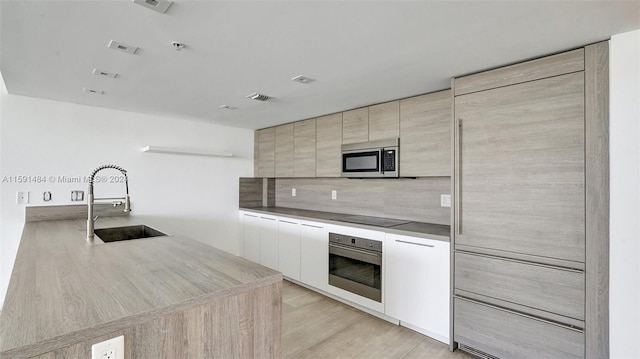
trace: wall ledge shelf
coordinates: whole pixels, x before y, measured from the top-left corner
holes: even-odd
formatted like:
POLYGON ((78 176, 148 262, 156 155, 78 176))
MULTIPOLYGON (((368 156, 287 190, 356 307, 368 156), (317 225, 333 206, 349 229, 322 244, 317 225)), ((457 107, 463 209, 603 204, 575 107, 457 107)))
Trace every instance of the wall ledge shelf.
POLYGON ((180 148, 170 147, 166 147, 149 145, 142 148, 142 152, 155 153, 169 154, 180 155, 201 156, 208 157, 234 157, 233 153, 227 152, 217 152, 205 150, 200 150, 180 148))

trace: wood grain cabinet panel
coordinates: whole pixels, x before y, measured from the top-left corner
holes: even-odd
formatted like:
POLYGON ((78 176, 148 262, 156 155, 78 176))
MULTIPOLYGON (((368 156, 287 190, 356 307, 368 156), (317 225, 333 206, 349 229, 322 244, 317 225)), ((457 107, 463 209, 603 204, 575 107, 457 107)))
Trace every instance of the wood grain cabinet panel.
POLYGON ((286 124, 275 127, 275 177, 293 177, 294 140, 294 123, 286 124))
POLYGON ((583 272, 538 265, 533 263, 521 262, 505 259, 458 252, 455 256, 456 269, 455 274, 456 288, 511 303, 516 303, 523 306, 557 314, 584 321, 585 316, 584 303, 585 278, 583 272))
POLYGON ((451 90, 446 90, 428 94, 400 100, 400 174, 404 177, 433 176, 451 176, 451 90))
POLYGON ((575 50, 511 65, 492 70, 470 75, 456 79, 455 92, 456 96, 469 93, 526 82, 569 73, 581 71, 585 70, 584 49, 580 48, 575 50))
POLYGON ((316 118, 316 177, 341 177, 341 146, 343 137, 342 133, 343 129, 343 120, 342 113, 333 114, 316 118))
POLYGON ((293 170, 293 177, 316 177, 316 119, 310 119, 294 123, 294 147, 293 170))
POLYGON ((585 244, 584 85, 584 73, 574 73, 460 96, 455 99, 455 112, 458 122, 459 156, 457 160, 458 182, 458 197, 456 245, 460 244, 578 262, 585 262, 585 244))
POLYGON ((258 170, 256 173, 256 177, 275 177, 275 128, 267 128, 256 131, 256 133, 258 144, 257 146, 258 150, 257 154, 258 160, 258 170))
POLYGON ((454 334, 455 340, 482 351, 501 358, 540 359, 576 359, 584 357, 584 335, 581 331, 539 320, 495 307, 456 298, 454 302, 454 321, 455 329, 454 334))
POLYGON ((369 140, 369 108, 365 107, 343 112, 342 131, 342 144, 365 142, 369 140))
POLYGON ((369 107, 369 141, 382 139, 397 138, 400 136, 399 129, 399 116, 400 118, 399 100, 375 105, 369 107))

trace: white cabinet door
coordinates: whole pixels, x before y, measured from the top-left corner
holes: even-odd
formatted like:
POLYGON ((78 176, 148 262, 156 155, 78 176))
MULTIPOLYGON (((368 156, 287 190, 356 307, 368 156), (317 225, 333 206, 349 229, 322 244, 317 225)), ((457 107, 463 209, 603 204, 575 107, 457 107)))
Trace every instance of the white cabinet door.
POLYGON ((278 270, 278 223, 276 217, 265 216, 261 215, 260 218, 260 248, 259 263, 274 270, 278 270))
POLYGON ((301 221, 300 228, 300 261, 301 265, 300 270, 300 281, 306 284, 321 290, 326 290, 328 279, 328 235, 325 225, 321 223, 301 221))
POLYGON ((301 247, 300 230, 300 224, 297 220, 286 218, 278 218, 278 241, 279 251, 278 255, 279 265, 278 267, 285 277, 300 281, 300 251, 301 247))
POLYGON ((445 343, 449 344, 450 278, 450 244, 446 242, 391 234, 387 234, 384 253, 385 259, 386 285, 385 294, 386 301, 385 314, 416 327, 422 332, 445 343))
POLYGON ((254 262, 259 263, 260 259, 260 220, 259 216, 254 214, 244 213, 243 218, 244 222, 243 239, 243 256, 244 258, 254 262))

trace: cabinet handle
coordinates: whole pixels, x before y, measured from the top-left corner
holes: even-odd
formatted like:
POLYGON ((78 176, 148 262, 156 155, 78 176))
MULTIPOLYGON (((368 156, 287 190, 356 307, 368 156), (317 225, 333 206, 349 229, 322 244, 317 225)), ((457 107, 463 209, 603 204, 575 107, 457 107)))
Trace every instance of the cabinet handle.
POLYGON ((281 222, 291 224, 297 224, 296 222, 292 222, 283 220, 279 220, 279 222, 281 222))
POLYGON ((302 226, 313 227, 311 228, 316 228, 320 229, 324 227, 318 226, 317 226, 306 224, 301 224, 302 226))
POLYGON ((245 214, 245 216, 256 218, 258 218, 258 216, 256 215, 245 214))
POLYGON ((462 178, 462 139, 463 119, 458 117, 458 128, 457 135, 455 139, 457 142, 456 146, 457 154, 454 159, 455 165, 457 165, 457 172, 454 179, 455 186, 454 191, 454 200, 455 198, 454 208, 456 220, 454 222, 454 231, 456 235, 462 234, 462 229, 461 208, 462 204, 461 187, 460 182, 462 178))
POLYGON ((259 218, 264 219, 271 220, 275 221, 276 219, 275 218, 261 217, 259 218))
POLYGON ((411 242, 410 241, 398 240, 396 238, 395 242, 397 242, 409 244, 422 246, 429 247, 435 247, 435 245, 426 244, 411 242))

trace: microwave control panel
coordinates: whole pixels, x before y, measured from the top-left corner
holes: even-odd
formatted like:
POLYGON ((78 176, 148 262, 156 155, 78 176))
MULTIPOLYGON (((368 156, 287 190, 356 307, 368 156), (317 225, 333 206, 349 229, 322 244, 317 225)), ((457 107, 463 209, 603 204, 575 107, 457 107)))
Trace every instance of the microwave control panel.
POLYGON ((396 169, 396 165, 395 161, 396 157, 396 150, 385 150, 387 149, 383 150, 383 170, 386 171, 395 171, 396 169))

